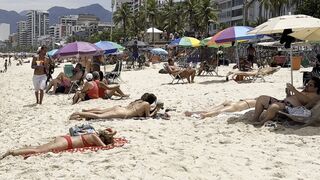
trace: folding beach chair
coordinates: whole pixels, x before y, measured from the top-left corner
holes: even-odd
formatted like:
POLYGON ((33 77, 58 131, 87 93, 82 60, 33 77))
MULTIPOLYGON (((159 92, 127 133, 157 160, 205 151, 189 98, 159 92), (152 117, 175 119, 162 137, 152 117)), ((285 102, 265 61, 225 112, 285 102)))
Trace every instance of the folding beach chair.
POLYGON ((184 82, 184 81, 182 77, 180 76, 180 72, 176 73, 172 73, 172 71, 170 69, 168 64, 164 64, 163 66, 165 71, 167 71, 170 76, 171 76, 173 80, 172 80, 171 84, 179 83, 180 79, 181 80, 183 84, 184 82))
POLYGON ((73 75, 73 70, 74 68, 72 64, 67 64, 65 65, 64 66, 64 74, 68 77, 72 77, 73 75))
POLYGON ((115 80, 121 81, 120 75, 121 75, 122 68, 123 64, 122 66, 122 60, 118 60, 114 69, 115 70, 110 71, 112 72, 106 73, 105 78, 110 80, 110 82, 114 83, 115 80))
POLYGON ((71 85, 69 90, 68 93, 69 94, 76 91, 76 90, 80 88, 83 83, 84 78, 85 74, 85 68, 83 68, 82 71, 82 75, 80 79, 79 80, 71 81, 71 85))

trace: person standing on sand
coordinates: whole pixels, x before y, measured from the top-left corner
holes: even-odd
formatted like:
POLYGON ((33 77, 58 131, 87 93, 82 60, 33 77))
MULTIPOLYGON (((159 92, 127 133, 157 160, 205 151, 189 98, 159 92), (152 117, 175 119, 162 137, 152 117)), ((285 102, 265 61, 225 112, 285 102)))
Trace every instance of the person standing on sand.
POLYGON ((39 47, 37 53, 38 55, 33 57, 32 63, 31 64, 31 68, 34 69, 33 82, 34 87, 35 89, 36 103, 38 104, 42 104, 43 97, 46 84, 47 76, 48 65, 48 61, 46 57, 47 49, 47 47, 43 45, 44 46, 39 47))
POLYGON ((7 65, 7 60, 6 58, 4 65, 4 72, 7 72, 7 68, 8 64, 7 65))

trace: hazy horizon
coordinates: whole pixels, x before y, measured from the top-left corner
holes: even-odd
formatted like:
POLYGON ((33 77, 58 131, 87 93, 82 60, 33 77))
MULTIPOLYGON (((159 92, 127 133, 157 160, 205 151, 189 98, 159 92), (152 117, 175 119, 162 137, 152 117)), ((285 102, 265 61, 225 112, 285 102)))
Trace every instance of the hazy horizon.
POLYGON ((93 1, 83 0, 45 0, 47 1, 39 0, 1 0, 1 4, 0 9, 6 10, 9 11, 15 11, 19 13, 22 11, 27 10, 33 9, 40 10, 47 10, 55 6, 60 6, 68 8, 77 8, 90 5, 93 4, 99 4, 108 10, 111 10, 111 0, 97 0, 93 1))

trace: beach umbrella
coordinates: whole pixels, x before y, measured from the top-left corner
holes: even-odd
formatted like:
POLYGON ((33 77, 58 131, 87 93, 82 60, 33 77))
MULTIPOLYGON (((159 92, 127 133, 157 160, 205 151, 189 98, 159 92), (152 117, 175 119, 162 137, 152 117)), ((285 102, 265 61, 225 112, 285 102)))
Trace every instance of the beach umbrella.
POLYGON ((257 34, 246 34, 250 31, 254 29, 252 27, 244 26, 234 26, 225 29, 219 32, 211 38, 214 39, 216 43, 234 42, 241 40, 258 39, 263 37, 265 35, 257 34))
POLYGON ((200 44, 203 46, 207 46, 211 48, 216 48, 223 47, 225 48, 233 46, 231 45, 233 44, 229 42, 227 43, 217 43, 216 40, 216 36, 211 36, 213 37, 204 38, 206 39, 201 40, 200 44))
POLYGON ((168 55, 168 52, 165 50, 161 48, 154 48, 149 51, 153 54, 160 55, 168 55))
MULTIPOLYGON (((279 33, 283 33, 283 36, 286 37, 284 32, 289 30, 293 32, 310 29, 311 30, 315 28, 320 28, 320 19, 314 18, 315 17, 300 14, 298 15, 286 15, 273 18, 270 19, 266 22, 256 27, 252 30, 247 33, 250 34, 268 34, 279 33)), ((291 84, 293 84, 293 69, 292 52, 292 48, 290 48, 289 51, 291 63, 291 84)))
POLYGON ((50 57, 53 57, 58 50, 59 49, 54 49, 48 52, 47 51, 47 55, 50 57))
POLYGON ((198 39, 191 37, 181 37, 183 38, 178 38, 172 41, 169 45, 174 46, 192 47, 199 47, 200 45, 200 41, 198 39))
POLYGON ((103 53, 103 50, 97 47, 96 45, 86 42, 76 41, 78 42, 69 43, 65 45, 56 52, 54 56, 72 56, 91 55, 95 55, 103 53))
POLYGON ((293 32, 301 30, 311 29, 320 27, 320 19, 305 15, 300 14, 298 15, 286 15, 273 18, 271 18, 266 22, 256 27, 252 30, 247 33, 250 34, 267 34, 282 33, 284 29, 292 29, 293 32))
POLYGON ((95 45, 104 51, 105 51, 105 54, 115 53, 115 52, 124 50, 125 48, 119 44, 115 43, 116 42, 106 41, 100 41, 96 43, 95 44, 95 45))
POLYGON ((316 41, 320 41, 320 26, 319 28, 315 28, 309 29, 299 30, 290 34, 289 35, 296 38, 301 40, 316 41))

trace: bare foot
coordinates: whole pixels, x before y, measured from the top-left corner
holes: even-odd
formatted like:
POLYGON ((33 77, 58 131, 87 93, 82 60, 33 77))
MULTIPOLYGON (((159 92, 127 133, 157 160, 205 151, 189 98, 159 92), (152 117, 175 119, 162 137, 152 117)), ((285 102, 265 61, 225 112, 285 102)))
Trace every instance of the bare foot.
POLYGON ((12 155, 12 151, 10 150, 7 151, 7 152, 0 157, 0 161, 1 160, 6 157, 10 155, 12 155))
POLYGON ((186 111, 184 112, 185 116, 189 117, 192 116, 193 113, 189 111, 186 111))

